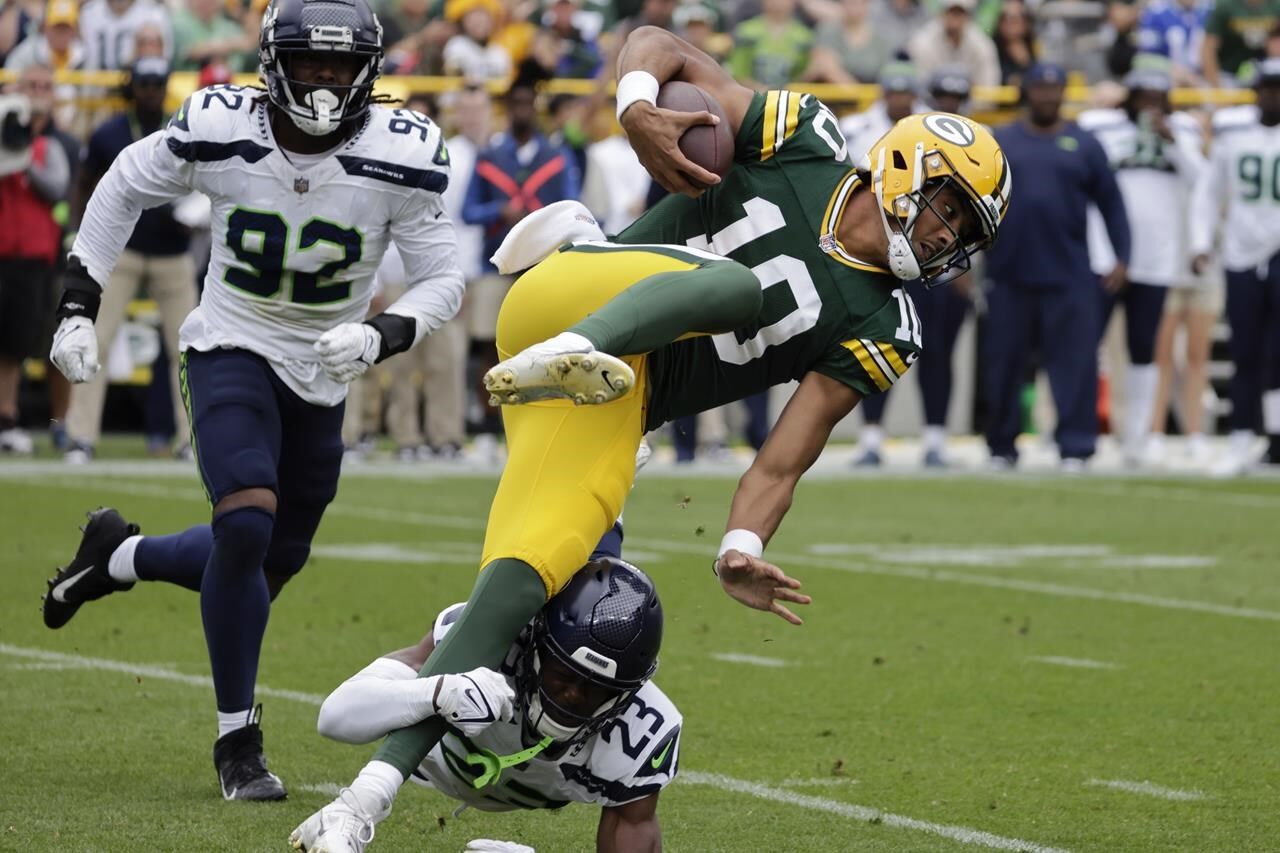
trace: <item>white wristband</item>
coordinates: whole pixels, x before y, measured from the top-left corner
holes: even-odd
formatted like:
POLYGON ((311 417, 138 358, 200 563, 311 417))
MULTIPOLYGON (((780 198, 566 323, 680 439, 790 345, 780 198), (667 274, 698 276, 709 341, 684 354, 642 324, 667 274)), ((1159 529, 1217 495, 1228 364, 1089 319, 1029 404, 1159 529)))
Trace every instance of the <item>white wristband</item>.
POLYGON ((616 89, 617 115, 619 122, 628 107, 638 101, 644 101, 650 104, 655 104, 660 88, 658 80, 650 73, 638 70, 627 72, 619 81, 616 89))
POLYGON ((717 557, 717 560, 729 550, 735 550, 754 557, 762 556, 764 546, 761 538, 755 533, 749 530, 739 528, 727 531, 722 539, 717 557))

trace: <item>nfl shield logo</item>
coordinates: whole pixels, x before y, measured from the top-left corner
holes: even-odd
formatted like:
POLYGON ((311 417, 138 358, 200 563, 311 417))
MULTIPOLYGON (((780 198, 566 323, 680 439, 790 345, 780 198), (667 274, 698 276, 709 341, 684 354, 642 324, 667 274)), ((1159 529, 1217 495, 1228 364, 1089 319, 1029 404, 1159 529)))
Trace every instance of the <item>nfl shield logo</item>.
POLYGON ((833 234, 826 234, 821 237, 818 244, 820 249, 824 252, 829 253, 835 250, 836 246, 836 240, 833 234))
POLYGON ((305 177, 295 177, 294 187, 295 193, 302 194, 308 193, 309 188, 309 180, 305 177))

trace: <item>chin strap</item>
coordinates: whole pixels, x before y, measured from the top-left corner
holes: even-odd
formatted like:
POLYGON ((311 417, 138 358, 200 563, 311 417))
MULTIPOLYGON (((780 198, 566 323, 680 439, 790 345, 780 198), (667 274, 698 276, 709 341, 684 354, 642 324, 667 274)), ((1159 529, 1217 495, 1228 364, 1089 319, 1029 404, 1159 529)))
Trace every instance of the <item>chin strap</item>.
POLYGON ((912 166, 912 184, 911 195, 902 197, 908 198, 910 209, 900 231, 891 225, 885 203, 884 182, 886 148, 881 148, 872 183, 879 211, 888 242, 887 261, 891 272, 900 280, 911 280, 921 277, 922 271, 912 248, 908 235, 919 213, 919 209, 914 200, 914 196, 923 186, 923 163, 924 147, 922 143, 916 143, 912 166))
POLYGON ((488 749, 480 748, 478 752, 469 753, 465 759, 468 764, 479 765, 483 770, 471 783, 477 789, 484 788, 497 780, 505 768, 525 763, 539 754, 555 742, 551 737, 546 736, 534 746, 513 754, 501 756, 488 749))

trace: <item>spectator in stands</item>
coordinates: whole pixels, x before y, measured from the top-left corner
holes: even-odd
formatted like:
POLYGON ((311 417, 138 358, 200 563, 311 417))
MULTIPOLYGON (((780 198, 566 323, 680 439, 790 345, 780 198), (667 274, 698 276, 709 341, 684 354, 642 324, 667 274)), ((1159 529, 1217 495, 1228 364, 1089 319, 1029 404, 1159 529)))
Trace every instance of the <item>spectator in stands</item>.
POLYGON ((1205 35, 1206 22, 1212 6, 1212 0, 1155 0, 1143 8, 1139 18, 1136 43, 1140 52, 1161 55, 1171 60, 1173 85, 1193 86, 1201 83, 1201 45, 1205 35))
POLYGON ((1247 72, 1252 62, 1264 57, 1268 38, 1280 23, 1280 0, 1217 0, 1205 24, 1205 35, 1201 48, 1201 66, 1203 77, 1213 87, 1232 85, 1232 77, 1239 86, 1238 75, 1243 71, 1247 72))
POLYGON ((1021 430, 1020 392, 1035 350, 1049 377, 1058 417, 1055 436, 1064 472, 1080 471, 1095 451, 1098 428, 1096 359, 1100 297, 1097 277, 1091 271, 1086 236, 1087 209, 1091 202, 1101 211, 1118 261, 1103 282, 1110 292, 1122 287, 1131 244, 1124 202, 1104 150, 1093 136, 1062 116, 1066 77, 1065 70, 1053 64, 1038 64, 1029 69, 1023 81, 1024 112, 1020 120, 995 130, 1012 174, 1024 176, 1014 193, 999 240, 987 253, 987 274, 991 282, 981 363, 988 407, 987 439, 993 468, 1010 468, 1019 458, 1014 442, 1021 430))
POLYGON ((618 234, 635 220, 646 209, 649 190, 652 180, 624 136, 615 132, 587 147, 582 200, 595 216, 607 235, 618 234))
POLYGON ((165 33, 157 23, 149 22, 142 25, 134 32, 133 49, 132 55, 135 60, 147 57, 166 58, 165 33))
MULTIPOLYGON (((19 73, 31 65, 46 65, 55 72, 67 70, 78 70, 84 66, 86 59, 84 46, 78 35, 79 8, 74 0, 49 0, 45 9, 44 20, 39 32, 28 36, 8 53, 4 66, 6 70, 19 73)), ((61 94, 73 95, 73 90, 61 94)))
POLYGON ((210 62, 221 60, 235 72, 242 71, 241 56, 249 48, 242 26, 226 15, 221 0, 188 0, 174 15, 173 24, 175 69, 185 71, 196 71, 210 62))
POLYGON ((726 67, 738 80, 749 86, 760 89, 780 88, 803 77, 814 35, 796 16, 796 0, 764 0, 761 15, 742 22, 733 32, 734 47, 728 58, 726 67))
POLYGON ((804 74, 804 80, 836 83, 873 82, 891 56, 891 46, 874 31, 870 19, 870 0, 843 0, 841 6, 842 16, 840 22, 826 23, 818 28, 808 66, 804 74))
POLYGON ((494 0, 451 0, 446 5, 446 15, 458 24, 459 32, 446 43, 444 50, 444 69, 446 74, 462 76, 470 81, 503 80, 511 74, 512 58, 503 47, 490 43, 502 7, 494 0))
POLYGON ((390 8, 379 12, 379 17, 385 28, 384 43, 387 47, 385 65, 385 74, 434 74, 443 71, 443 48, 457 32, 456 21, 447 18, 433 7, 443 7, 443 3, 431 0, 391 0, 390 8))
POLYGON ((628 15, 624 13, 618 15, 619 22, 615 30, 615 41, 620 46, 632 30, 642 26, 653 26, 670 30, 674 23, 674 16, 678 5, 677 0, 643 0, 638 12, 628 15))
POLYGON ((1193 271, 1200 273, 1206 268, 1220 226, 1219 253, 1226 276, 1226 313, 1230 328, 1230 345, 1233 370, 1231 381, 1231 437, 1227 454, 1212 470, 1219 476, 1235 476, 1248 472, 1257 461, 1253 447, 1259 421, 1268 437, 1267 463, 1280 466, 1280 58, 1258 62, 1254 84, 1257 105, 1221 111, 1214 117, 1214 142, 1209 165, 1197 185, 1192 224, 1193 271))
MULTIPOLYGON (((131 301, 144 283, 159 307, 164 344, 169 354, 178 354, 178 329, 196 304, 194 261, 189 252, 189 232, 173 218, 173 205, 167 204, 143 211, 125 248, 104 289, 96 327, 99 353, 108 354, 131 301)), ((129 145, 163 127, 166 115, 164 107, 170 71, 166 60, 147 56, 131 66, 124 92, 128 107, 99 126, 89 138, 82 165, 74 220, 78 222, 90 195, 117 156, 129 145)), ((69 463, 82 464, 91 460, 99 437, 108 376, 104 369, 91 382, 74 387, 68 419, 69 447, 65 457, 69 463)), ((169 380, 176 432, 182 442, 176 454, 187 457, 191 449, 185 442, 190 430, 180 398, 177 358, 170 359, 169 380)))
POLYGON ((1033 25, 1026 6, 1021 0, 1008 0, 1001 6, 995 29, 994 40, 1000 67, 1001 82, 1005 85, 1019 86, 1025 73, 1035 61, 1036 49, 1033 25))
POLYGON ((47 342, 40 340, 50 299, 49 292, 61 246, 61 228, 54 214, 54 206, 65 199, 71 170, 62 146, 52 134, 53 76, 49 66, 33 63, 24 67, 14 89, 29 102, 27 121, 6 125, 7 173, 0 175, 0 451, 28 456, 35 449, 30 435, 19 427, 18 395, 24 359, 41 354, 47 342))
POLYGON ((1106 24, 1102 31, 1106 48, 1105 60, 1107 69, 1114 78, 1122 78, 1130 70, 1132 62, 1138 51, 1137 37, 1139 16, 1141 7, 1141 0, 1111 0, 1107 5, 1106 24))
MULTIPOLYGON (((1131 228, 1131 257, 1124 288, 1105 295, 1100 330, 1104 330, 1115 304, 1123 302, 1129 364, 1124 385, 1125 408, 1121 421, 1122 449, 1125 462, 1132 467, 1140 464, 1155 402, 1159 372, 1154 363, 1155 342, 1169 287, 1181 276, 1188 255, 1181 243, 1187 231, 1186 214, 1192 189, 1205 165, 1202 140, 1196 120, 1184 113, 1171 111, 1168 94, 1172 86, 1168 60, 1149 55, 1124 78, 1127 96, 1122 108, 1090 110, 1080 115, 1078 123, 1100 141, 1116 174, 1131 228)), ((1100 216, 1091 211, 1089 234, 1090 253, 1095 273, 1106 274, 1116 262, 1100 216)))
POLYGON ((863 112, 850 115, 843 118, 840 125, 851 162, 858 164, 874 143, 900 120, 914 113, 923 112, 927 106, 920 100, 920 84, 917 71, 911 63, 895 62, 886 65, 881 72, 879 80, 883 97, 863 112))
POLYGON ((975 86, 997 86, 1001 80, 1000 66, 995 44, 972 20, 977 0, 947 0, 944 9, 938 17, 924 25, 909 41, 907 50, 912 62, 923 75, 930 75, 943 66, 958 66, 966 69, 975 86))
POLYGON ((10 51, 18 44, 31 35, 39 33, 44 12, 45 3, 41 0, 13 0, 0 5, 0 65, 4 61, 10 51))
MULTIPOLYGON (((573 154, 548 140, 539 130, 538 97, 536 87, 543 77, 536 63, 526 62, 505 96, 509 128, 477 155, 475 170, 467 188, 462 219, 467 224, 485 227, 481 277, 469 286, 464 304, 473 355, 481 373, 498 362, 495 340, 498 310, 512 279, 498 275, 489 260, 512 227, 532 211, 556 201, 579 198, 581 182, 573 154)), ((496 451, 496 435, 499 429, 497 412, 487 405, 488 394, 476 383, 486 414, 478 432, 486 439, 477 438, 482 456, 496 451)))
POLYGON ((718 30, 720 16, 715 9, 705 3, 699 2, 681 3, 674 16, 674 24, 679 35, 695 47, 718 59, 723 58, 731 47, 731 39, 718 30))
POLYGON ((543 19, 544 32, 556 40, 556 60, 550 69, 554 77, 569 78, 593 78, 601 68, 602 57, 596 38, 585 36, 575 23, 575 16, 581 8, 581 0, 551 0, 543 19))
POLYGON ((166 56, 172 55, 172 40, 169 14, 166 6, 154 0, 89 0, 80 11, 80 31, 88 53, 86 67, 91 70, 126 70, 135 58, 133 54, 135 33, 143 24, 152 23, 160 27, 165 36, 166 56))
POLYGON ((883 40, 891 55, 897 59, 908 59, 908 45, 911 40, 931 19, 929 12, 919 0, 878 0, 872 15, 872 28, 878 39, 883 40))

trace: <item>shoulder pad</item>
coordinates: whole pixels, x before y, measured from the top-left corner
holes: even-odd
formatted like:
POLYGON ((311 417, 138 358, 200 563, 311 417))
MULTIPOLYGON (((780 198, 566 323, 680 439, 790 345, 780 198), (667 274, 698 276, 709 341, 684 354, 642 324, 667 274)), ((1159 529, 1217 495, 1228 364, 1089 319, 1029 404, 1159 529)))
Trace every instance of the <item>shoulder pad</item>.
POLYGON ((348 173, 381 182, 442 194, 448 185, 450 173, 449 157, 442 130, 426 116, 406 108, 371 107, 368 123, 355 145, 347 149, 337 158, 348 173))
POLYGON ((1239 105, 1218 110, 1213 117, 1212 126, 1215 133, 1240 129, 1255 124, 1258 120, 1258 111, 1255 105, 1239 105))
POLYGON ((216 85, 198 91, 189 96, 170 120, 165 132, 167 145, 175 155, 190 162, 220 161, 238 157, 248 162, 258 162, 273 150, 265 144, 253 125, 256 98, 261 93, 253 89, 230 85, 216 85))
POLYGON ((1127 122, 1127 117, 1122 110, 1114 108, 1098 108, 1084 111, 1077 117, 1076 121, 1082 128, 1091 131, 1127 122))

